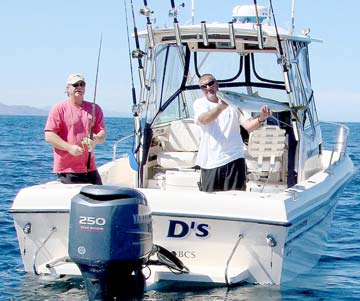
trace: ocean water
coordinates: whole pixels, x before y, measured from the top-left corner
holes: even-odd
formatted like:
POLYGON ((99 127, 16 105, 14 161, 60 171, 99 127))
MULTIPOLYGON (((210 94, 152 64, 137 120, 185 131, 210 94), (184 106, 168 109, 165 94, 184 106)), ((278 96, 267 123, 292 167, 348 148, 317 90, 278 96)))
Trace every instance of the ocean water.
MULTIPOLYGON (((52 148, 43 140, 43 128, 46 117, 18 116, 0 116, 0 164, 1 168, 0 177, 0 256, 0 300, 88 300, 81 277, 53 279, 25 273, 22 264, 12 217, 9 211, 13 200, 18 191, 24 187, 48 181, 57 178, 51 173, 52 161, 52 148)), ((148 291, 137 301, 184 300, 205 301, 278 300, 360 300, 360 204, 359 200, 360 184, 360 173, 358 172, 346 188, 340 198, 336 208, 325 251, 317 265, 307 275, 300 275, 295 281, 282 287, 276 286, 244 285, 228 289, 223 287, 212 288, 206 287, 196 287, 186 288, 172 287, 158 291, 148 291)), ((117 139, 132 132, 132 119, 126 118, 107 118, 108 137, 106 142, 96 147, 96 154, 98 166, 112 158, 112 145, 117 139)), ((360 123, 347 123, 351 131, 348 146, 348 150, 356 166, 360 166, 360 123)), ((333 127, 325 124, 323 130, 323 136, 325 143, 332 144, 335 133, 333 127)), ((130 143, 126 147, 131 148, 130 143)))

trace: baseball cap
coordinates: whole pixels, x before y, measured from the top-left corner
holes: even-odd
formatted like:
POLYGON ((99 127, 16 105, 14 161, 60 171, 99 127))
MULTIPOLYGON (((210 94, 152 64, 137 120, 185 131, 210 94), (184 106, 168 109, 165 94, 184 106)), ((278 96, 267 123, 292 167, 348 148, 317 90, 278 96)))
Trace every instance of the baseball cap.
POLYGON ((71 85, 76 83, 80 81, 86 82, 84 77, 82 75, 78 74, 70 74, 68 77, 67 81, 67 85, 71 85))

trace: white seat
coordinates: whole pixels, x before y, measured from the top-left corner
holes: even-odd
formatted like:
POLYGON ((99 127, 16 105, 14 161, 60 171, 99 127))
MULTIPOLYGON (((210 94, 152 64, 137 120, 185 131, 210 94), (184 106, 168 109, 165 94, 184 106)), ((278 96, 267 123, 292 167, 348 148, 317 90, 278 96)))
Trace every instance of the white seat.
POLYGON ((193 121, 192 119, 185 119, 172 122, 169 128, 168 135, 167 137, 158 137, 163 147, 164 151, 157 154, 157 163, 162 167, 166 169, 183 168, 191 168, 195 166, 198 147, 200 139, 200 135, 198 127, 193 121))
POLYGON ((196 163, 197 152, 162 152, 158 154, 157 159, 158 164, 166 169, 173 169, 178 168, 176 169, 190 168, 195 167, 196 163))
POLYGON ((285 157, 284 155, 286 147, 286 143, 285 130, 281 129, 277 126, 269 125, 254 131, 250 134, 247 152, 247 156, 246 161, 249 180, 254 180, 256 181, 264 179, 264 178, 271 182, 284 181, 285 179, 285 165, 283 161, 285 157))

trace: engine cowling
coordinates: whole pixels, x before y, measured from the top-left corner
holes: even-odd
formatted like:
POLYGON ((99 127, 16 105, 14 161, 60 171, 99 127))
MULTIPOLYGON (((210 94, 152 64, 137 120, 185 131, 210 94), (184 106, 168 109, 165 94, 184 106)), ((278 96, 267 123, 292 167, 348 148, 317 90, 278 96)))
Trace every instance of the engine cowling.
POLYGON ((72 198, 71 206, 69 236, 69 256, 79 267, 85 282, 88 293, 89 300, 105 300, 129 294, 138 294, 144 291, 144 277, 142 273, 142 266, 151 252, 153 244, 151 211, 143 194, 135 189, 101 185, 91 185, 82 188, 79 194, 72 198))

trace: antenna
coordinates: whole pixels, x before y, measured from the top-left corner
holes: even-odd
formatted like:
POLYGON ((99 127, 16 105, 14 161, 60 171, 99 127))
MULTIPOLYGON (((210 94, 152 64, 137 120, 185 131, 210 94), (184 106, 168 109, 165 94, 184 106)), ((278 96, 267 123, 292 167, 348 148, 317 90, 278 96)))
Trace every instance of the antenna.
POLYGON ((295 0, 292 0, 292 5, 291 20, 291 30, 290 34, 293 35, 294 35, 295 27, 295 0))
POLYGON ((270 26, 271 24, 271 6, 270 2, 269 2, 267 14, 267 25, 270 26))
POLYGON ((192 14, 192 25, 196 24, 195 23, 195 0, 192 0, 191 10, 192 14))

